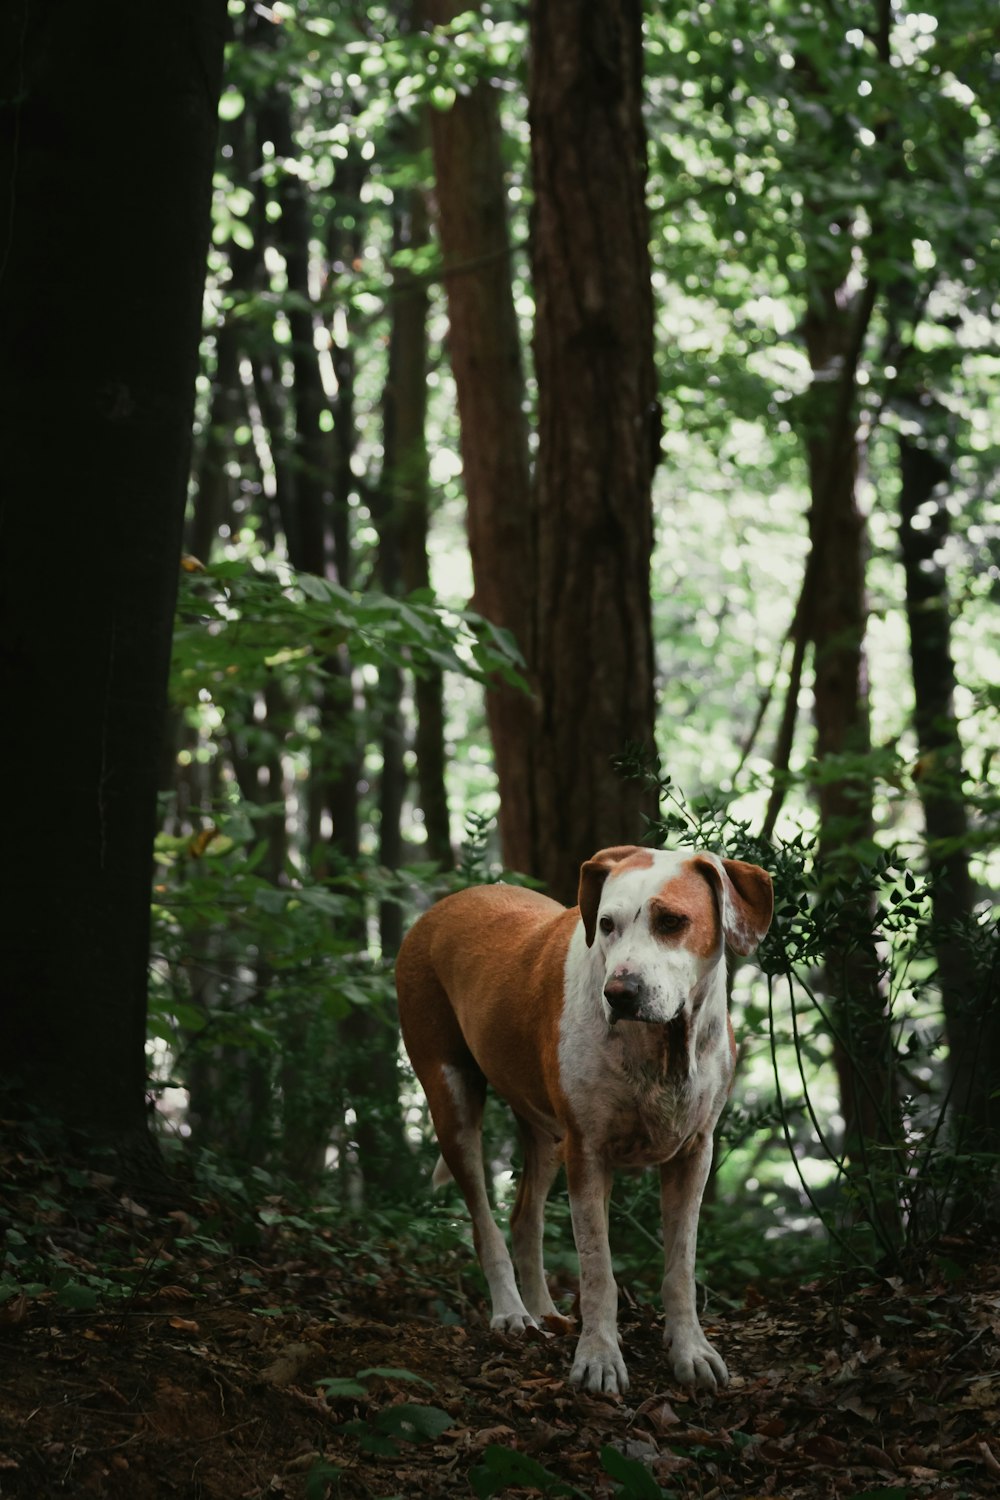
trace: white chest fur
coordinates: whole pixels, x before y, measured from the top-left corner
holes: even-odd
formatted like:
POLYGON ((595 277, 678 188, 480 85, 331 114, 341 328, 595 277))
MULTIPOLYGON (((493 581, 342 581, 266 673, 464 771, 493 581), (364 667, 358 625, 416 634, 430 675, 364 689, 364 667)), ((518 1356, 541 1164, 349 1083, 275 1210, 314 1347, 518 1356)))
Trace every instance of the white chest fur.
POLYGON ((726 1015, 725 966, 722 960, 710 968, 686 1002, 669 1021, 658 1025, 628 1020, 611 1023, 601 997, 605 967, 599 953, 586 947, 582 928, 575 933, 567 953, 565 996, 559 1046, 561 1082, 580 1132, 611 1167, 639 1168, 667 1161, 694 1140, 712 1131, 726 1098, 733 1071, 726 1015))

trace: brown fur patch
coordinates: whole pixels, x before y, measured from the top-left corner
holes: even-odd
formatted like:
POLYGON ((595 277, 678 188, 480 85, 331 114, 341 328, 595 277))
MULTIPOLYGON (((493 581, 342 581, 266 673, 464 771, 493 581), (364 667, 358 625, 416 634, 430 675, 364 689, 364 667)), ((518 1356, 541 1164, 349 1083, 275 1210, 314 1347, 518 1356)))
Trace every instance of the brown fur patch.
POLYGON ((721 944, 721 925, 717 902, 708 883, 690 862, 682 868, 681 872, 665 882, 660 888, 652 904, 654 909, 666 913, 673 913, 687 918, 687 924, 675 933, 664 933, 660 940, 668 944, 675 943, 704 958, 711 958, 721 944))
MULTIPOLYGON (((654 862, 652 851, 640 848, 636 848, 626 857, 615 862, 609 872, 609 878, 615 878, 622 874, 639 869, 651 868, 654 862)), ((616 850, 607 850, 594 858, 600 860, 605 855, 612 855, 620 852, 616 850)))

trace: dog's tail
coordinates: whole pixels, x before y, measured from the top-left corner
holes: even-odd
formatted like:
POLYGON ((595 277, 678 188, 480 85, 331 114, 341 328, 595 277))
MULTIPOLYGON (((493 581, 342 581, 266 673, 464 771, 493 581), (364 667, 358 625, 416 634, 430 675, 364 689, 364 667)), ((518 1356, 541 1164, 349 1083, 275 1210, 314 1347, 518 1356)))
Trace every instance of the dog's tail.
POLYGON ((439 1156, 431 1177, 432 1189, 437 1189, 449 1182, 454 1180, 453 1175, 444 1160, 443 1156, 439 1156))

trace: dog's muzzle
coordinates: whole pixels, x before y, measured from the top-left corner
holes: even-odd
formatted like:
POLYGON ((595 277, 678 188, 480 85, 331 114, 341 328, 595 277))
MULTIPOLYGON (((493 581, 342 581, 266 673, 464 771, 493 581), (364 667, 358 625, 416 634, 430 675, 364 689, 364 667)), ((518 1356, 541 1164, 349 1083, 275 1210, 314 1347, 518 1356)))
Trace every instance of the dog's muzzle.
POLYGON ((644 995, 644 987, 639 976, 631 971, 614 971, 604 987, 604 996, 610 1008, 612 1021, 637 1018, 644 995))

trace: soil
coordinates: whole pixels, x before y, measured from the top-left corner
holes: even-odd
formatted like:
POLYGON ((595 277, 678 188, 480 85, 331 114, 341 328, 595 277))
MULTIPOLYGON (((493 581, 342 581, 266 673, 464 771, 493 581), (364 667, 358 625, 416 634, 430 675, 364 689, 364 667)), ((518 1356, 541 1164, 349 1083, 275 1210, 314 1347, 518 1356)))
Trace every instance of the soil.
POLYGON ((580 1395, 566 1383, 575 1337, 567 1320, 518 1342, 493 1336, 461 1243, 423 1259, 392 1238, 359 1240, 274 1212, 250 1254, 214 1247, 184 1209, 158 1217, 104 1184, 102 1212, 83 1220, 41 1193, 36 1175, 29 1199, 53 1220, 42 1236, 47 1254, 68 1273, 60 1289, 26 1284, 0 1305, 0 1495, 44 1500, 61 1495, 148 1500, 254 1500, 258 1497, 355 1497, 573 1494, 636 1497, 954 1497, 1000 1495, 1000 1272, 995 1254, 961 1241, 946 1247, 949 1276, 820 1283, 792 1289, 747 1289, 743 1306, 704 1321, 733 1373, 726 1390, 696 1396, 666 1380, 657 1311, 622 1292, 621 1327, 632 1386, 626 1397, 580 1395), (94 1247, 127 1242, 136 1276, 126 1298, 102 1295, 94 1247))

